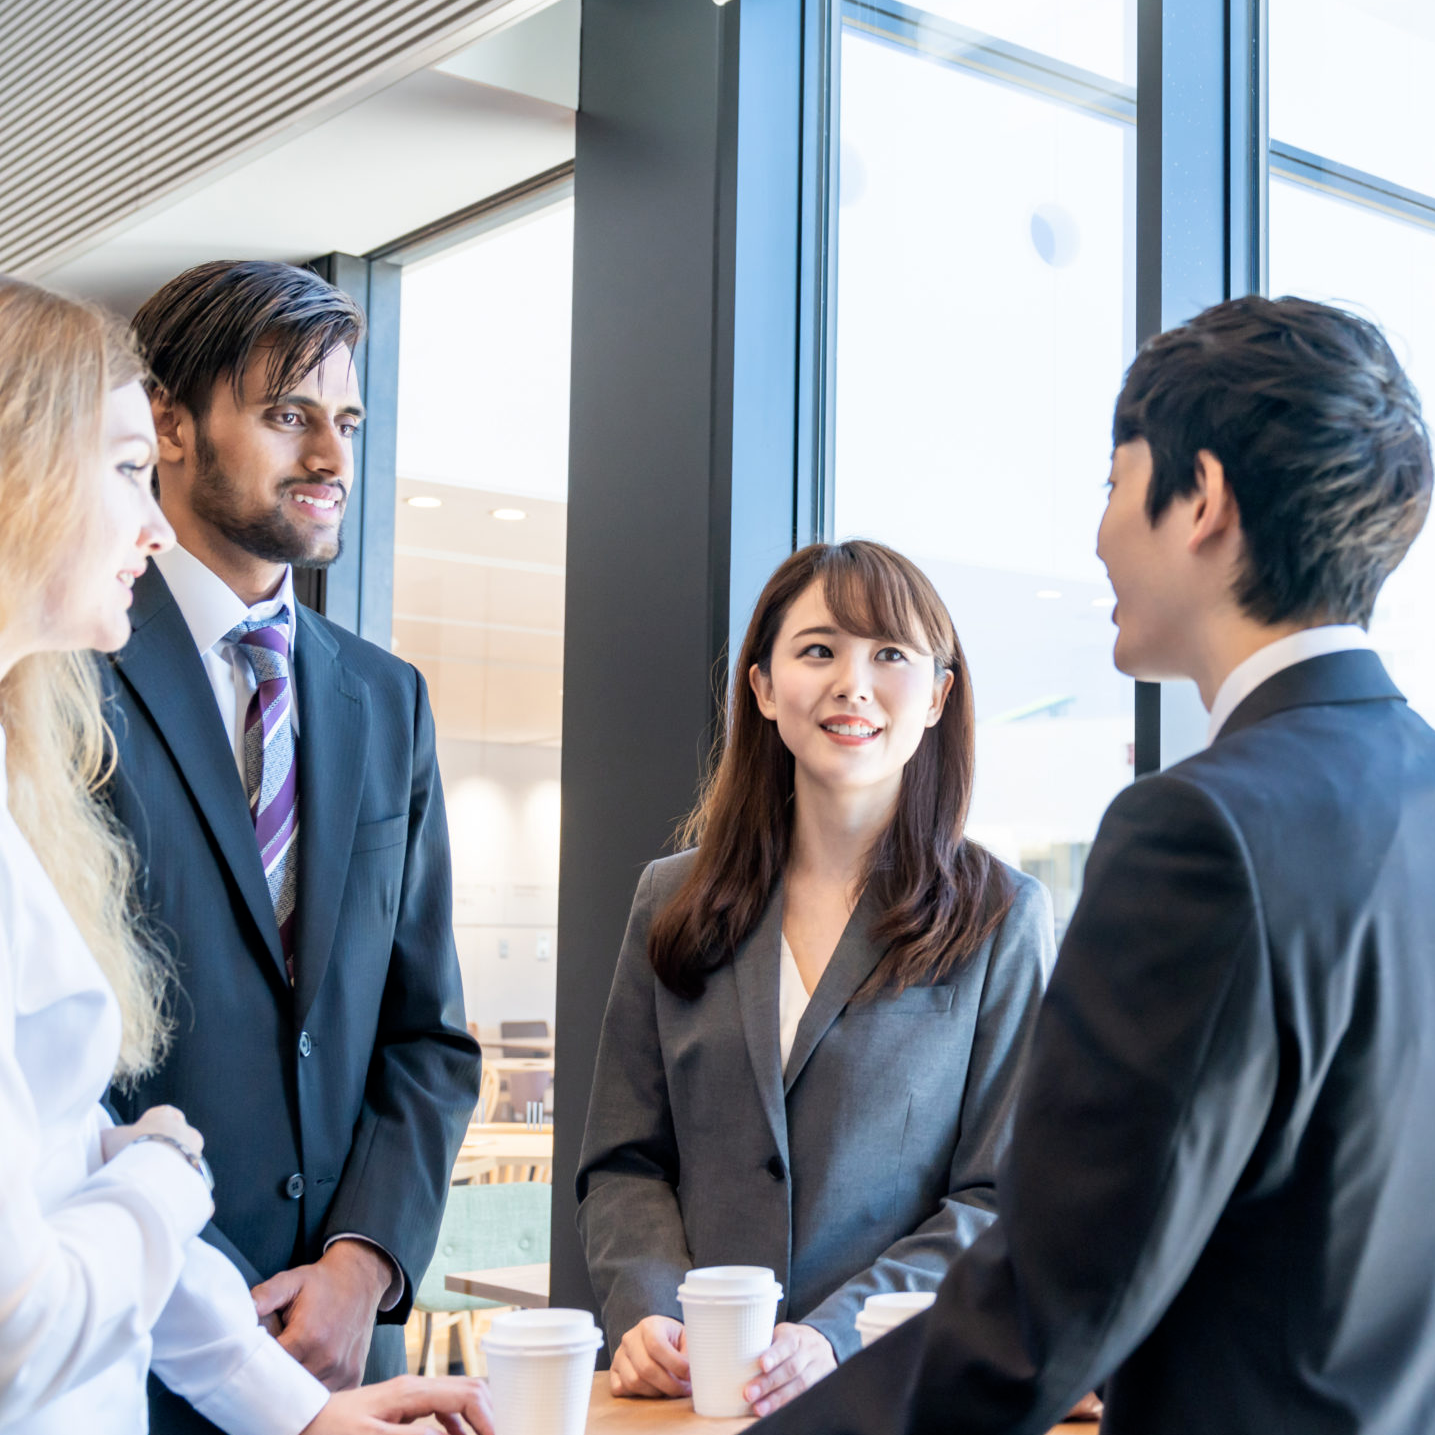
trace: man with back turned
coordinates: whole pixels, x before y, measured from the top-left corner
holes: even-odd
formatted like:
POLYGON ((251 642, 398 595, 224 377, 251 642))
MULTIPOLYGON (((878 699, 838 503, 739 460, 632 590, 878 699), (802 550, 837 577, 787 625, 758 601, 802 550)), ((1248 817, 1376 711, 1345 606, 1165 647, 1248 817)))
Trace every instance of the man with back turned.
MULTIPOLYGON (((204 1134, 215 1175, 215 1220, 205 1234, 241 1267, 284 1346, 333 1390, 403 1371, 402 1324, 434 1247, 453 1160, 478 1093, 478 1050, 467 1033, 452 928, 448 839, 426 685, 413 667, 295 603, 292 568, 333 562, 354 475, 353 440, 364 415, 353 358, 364 320, 352 300, 310 272, 275 263, 212 264, 181 274, 140 309, 135 328, 152 375, 160 500, 179 544, 135 584, 131 640, 111 671, 119 763, 111 800, 141 854, 145 900, 174 959, 180 992, 170 1053, 159 1072, 116 1100, 126 1117, 156 1102, 177 1105, 204 1134)), ((166 1435, 210 1426, 152 1381, 151 1426, 166 1435)))
POLYGON ((1105 1383, 1105 1435, 1164 1435, 1209 1429, 1227 1435, 1409 1435, 1435 1426, 1435 735, 1403 700, 1364 635, 1380 588, 1419 531, 1431 497, 1431 449, 1414 390, 1377 329, 1352 315, 1307 301, 1248 298, 1219 305, 1146 344, 1133 363, 1116 406, 1110 496, 1097 543, 1117 596, 1115 664, 1138 679, 1194 678, 1211 718, 1208 749, 1121 792, 1105 815, 1037 1026, 1007 1164, 998 1177, 999 1220, 951 1269, 933 1308, 858 1356, 757 1428, 768 1433, 1044 1432, 1083 1390, 1105 1383))

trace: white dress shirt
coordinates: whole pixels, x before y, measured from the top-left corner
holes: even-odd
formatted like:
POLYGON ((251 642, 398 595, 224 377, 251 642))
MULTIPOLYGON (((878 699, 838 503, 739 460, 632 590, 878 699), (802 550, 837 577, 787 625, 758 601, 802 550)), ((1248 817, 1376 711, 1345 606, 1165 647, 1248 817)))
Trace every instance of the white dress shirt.
POLYGON ((223 1429, 248 1435, 295 1435, 322 1409, 328 1393, 260 1327, 244 1279, 222 1254, 197 1237, 214 1209, 204 1181, 178 1154, 159 1143, 131 1144, 103 1163, 100 1133, 112 1123, 100 1103, 115 1065, 121 1039, 117 1000, 54 887, 8 810, 3 731, 0 731, 0 1427, 30 1435, 135 1435, 147 1428, 146 1370, 152 1366, 167 1384, 223 1429))
MULTIPOLYGON (((231 742, 240 776, 246 780, 244 734, 249 704, 257 688, 251 666, 236 644, 226 641, 226 635, 245 619, 270 619, 287 606, 288 620, 286 627, 291 665, 298 631, 291 569, 286 567, 282 583, 274 596, 249 608, 218 574, 178 545, 153 559, 171 592, 194 639, 231 742)), ((289 721, 297 745, 300 718, 297 701, 290 701, 289 721)))
POLYGON ((784 933, 781 937, 779 976, 779 1027, 781 1063, 784 1075, 799 1023, 810 1002, 810 995, 805 986, 793 952, 784 933))
MULTIPOLYGON (((178 545, 153 558, 194 639, 229 738, 244 790, 249 791, 245 763, 245 728, 249 705, 257 687, 250 664, 236 643, 227 641, 226 635, 246 619, 270 619, 286 608, 288 616, 286 627, 292 676, 298 629, 291 568, 286 567, 281 585, 273 597, 248 607, 226 582, 196 557, 178 545)), ((397 1304, 406 1286, 398 1263, 386 1249, 369 1238, 355 1233, 338 1233, 326 1239, 325 1249, 341 1238, 361 1240, 382 1254, 390 1266, 390 1283, 377 1307, 385 1312, 397 1304)), ((300 707, 295 690, 289 705, 289 720, 297 752, 300 729, 300 707)), ((301 820, 303 815, 303 792, 298 793, 301 820)), ((301 866, 298 878, 302 890, 303 871, 301 866)))
POLYGON ((1243 660, 1229 673, 1219 689, 1210 711, 1207 739, 1209 745, 1241 702, 1263 683, 1284 669, 1311 658, 1354 649, 1369 649, 1371 644, 1364 630, 1354 625, 1324 625, 1299 631, 1274 641, 1243 660))

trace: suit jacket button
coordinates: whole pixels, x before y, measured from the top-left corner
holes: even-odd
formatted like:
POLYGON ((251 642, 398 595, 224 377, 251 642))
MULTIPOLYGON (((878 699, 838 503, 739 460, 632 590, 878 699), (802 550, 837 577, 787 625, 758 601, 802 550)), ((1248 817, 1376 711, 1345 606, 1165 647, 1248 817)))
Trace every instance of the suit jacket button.
POLYGON ((297 1173, 290 1176, 284 1184, 283 1190, 285 1196, 291 1199, 299 1199, 304 1194, 305 1186, 304 1176, 297 1173))
POLYGON ((312 1048, 312 1041, 307 1031, 301 1031, 299 1038, 298 1048, 301 1057, 307 1057, 311 1054, 312 1048))
POLYGON ((780 1181, 784 1179, 786 1172, 784 1164, 780 1156, 774 1155, 766 1162, 766 1170, 774 1181, 780 1181))

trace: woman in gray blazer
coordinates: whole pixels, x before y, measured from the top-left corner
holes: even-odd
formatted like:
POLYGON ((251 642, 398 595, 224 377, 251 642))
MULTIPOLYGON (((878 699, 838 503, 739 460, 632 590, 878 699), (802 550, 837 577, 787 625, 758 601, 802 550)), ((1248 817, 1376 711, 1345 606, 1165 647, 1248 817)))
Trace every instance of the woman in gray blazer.
POLYGON ((722 756, 684 833, 695 849, 649 865, 639 884, 606 1013, 578 1178, 578 1223, 611 1346, 615 1394, 680 1395, 689 1391, 676 1289, 688 1268, 719 1264, 771 1266, 786 1291, 775 1339, 746 1395, 761 1415, 794 1397, 860 1345, 853 1322, 868 1294, 937 1287, 951 1259, 994 1218, 994 1183, 1032 1023, 1055 955, 1046 890, 964 838, 974 752, 973 702, 965 662, 947 609, 921 571, 889 548, 857 541, 803 548, 778 569, 761 595, 744 643, 722 756))

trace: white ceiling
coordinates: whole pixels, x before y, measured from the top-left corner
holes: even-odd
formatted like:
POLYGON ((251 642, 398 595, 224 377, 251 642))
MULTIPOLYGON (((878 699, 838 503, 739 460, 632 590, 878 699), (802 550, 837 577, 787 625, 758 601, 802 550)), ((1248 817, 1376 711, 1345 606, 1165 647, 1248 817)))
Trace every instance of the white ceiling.
POLYGON ((99 300, 128 315, 165 280, 195 264, 218 258, 269 258, 301 262, 331 251, 362 254, 573 157, 580 0, 559 0, 547 8, 351 106, 346 111, 232 169, 183 198, 139 214, 129 227, 80 257, 38 276, 48 285, 99 300))

